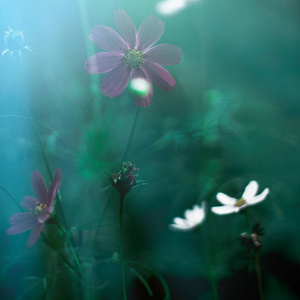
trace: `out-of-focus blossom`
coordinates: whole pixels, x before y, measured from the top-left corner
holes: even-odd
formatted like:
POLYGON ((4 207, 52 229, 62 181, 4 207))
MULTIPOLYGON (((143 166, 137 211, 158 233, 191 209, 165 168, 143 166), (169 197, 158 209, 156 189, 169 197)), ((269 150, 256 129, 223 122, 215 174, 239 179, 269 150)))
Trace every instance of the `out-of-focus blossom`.
POLYGON ((136 166, 130 162, 127 163, 123 161, 122 168, 118 173, 114 173, 111 175, 112 185, 117 188, 121 196, 125 196, 131 189, 132 188, 137 185, 137 180, 136 182, 135 176, 137 176, 134 172, 139 170, 140 169, 134 167, 136 166))
POLYGON ((156 9, 159 14, 166 15, 172 15, 177 13, 187 7, 191 2, 195 2, 199 0, 166 0, 157 3, 156 9))
POLYGON ((20 57, 22 53, 22 51, 26 50, 32 53, 32 49, 28 46, 24 46, 24 36, 22 31, 18 30, 13 30, 10 26, 8 30, 8 31, 5 32, 4 39, 5 44, 7 48, 2 52, 2 56, 9 54, 10 55, 15 55, 20 57))
POLYGON ((122 93, 128 84, 130 79, 134 80, 141 79, 147 82, 149 86, 147 93, 142 95, 134 94, 135 105, 144 107, 151 104, 153 92, 152 82, 164 91, 168 91, 172 89, 176 82, 170 73, 160 65, 171 65, 178 64, 181 60, 181 53, 179 48, 169 44, 162 44, 153 46, 161 37, 164 31, 164 24, 158 17, 150 16, 144 20, 138 30, 133 22, 124 10, 117 10, 114 15, 115 23, 120 35, 115 31, 109 27, 98 25, 92 30, 89 39, 99 47, 109 52, 101 52, 94 55, 86 60, 85 70, 90 74, 97 74, 109 72, 103 81, 100 88, 103 94, 112 98, 122 93))
POLYGON ((31 229, 33 229, 30 235, 27 243, 28 247, 32 246, 36 241, 40 234, 44 224, 49 219, 51 214, 53 210, 53 202, 55 198, 59 188, 61 184, 61 170, 56 168, 56 172, 53 181, 52 181, 48 191, 46 185, 42 176, 39 171, 34 171, 31 177, 32 185, 35 193, 37 197, 37 199, 31 196, 27 196, 23 198, 22 202, 22 206, 31 212, 23 212, 14 214, 9 221, 12 226, 5 231, 9 235, 13 235, 25 232, 31 229))
POLYGON ((173 219, 174 224, 170 224, 169 227, 170 229, 178 231, 187 231, 192 230, 200 226, 203 222, 205 218, 205 212, 206 202, 202 202, 201 208, 199 205, 194 205, 193 209, 189 209, 185 211, 184 216, 186 218, 183 218, 177 217, 173 219))
POLYGON ((211 209, 214 213, 219 214, 228 214, 236 212, 238 212, 243 209, 244 209, 249 206, 254 205, 264 200, 268 194, 269 193, 269 189, 267 188, 260 194, 257 195, 258 188, 258 184, 256 181, 252 181, 246 186, 245 190, 240 199, 237 199, 229 196, 223 193, 218 193, 216 196, 219 202, 220 202, 224 205, 222 206, 216 207, 212 207, 211 209))

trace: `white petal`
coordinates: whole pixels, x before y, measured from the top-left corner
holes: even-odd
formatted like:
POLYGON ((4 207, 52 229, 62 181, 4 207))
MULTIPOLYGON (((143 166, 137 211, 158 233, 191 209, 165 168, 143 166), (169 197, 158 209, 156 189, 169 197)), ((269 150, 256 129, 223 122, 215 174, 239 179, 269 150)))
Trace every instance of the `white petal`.
POLYGON ((187 231, 191 230, 196 226, 190 226, 186 225, 186 226, 175 224, 170 224, 169 227, 170 229, 178 231, 187 231))
POLYGON ((258 203, 264 200, 268 194, 269 193, 269 189, 267 187, 262 193, 254 197, 249 201, 248 202, 249 205, 253 205, 258 203))
POLYGON ((234 212, 238 212, 239 210, 239 208, 238 207, 230 206, 221 206, 217 207, 213 207, 211 208, 212 212, 214 212, 216 214, 221 214, 219 215, 225 214, 229 214, 234 212))
POLYGON ((216 197, 220 203, 224 204, 225 205, 234 205, 237 201, 237 199, 229 196, 223 193, 218 193, 216 196, 216 197))
POLYGON ((201 209, 198 205, 195 205, 194 208, 194 218, 196 222, 197 223, 199 224, 203 222, 205 215, 205 211, 204 206, 205 208, 205 201, 204 203, 203 201, 201 209))
POLYGON ((244 192, 242 196, 242 198, 248 202, 249 200, 250 202, 252 197, 253 198, 256 194, 258 190, 258 183, 255 181, 251 181, 246 187, 244 192))
POLYGON ((184 214, 185 218, 189 221, 192 221, 194 218, 194 211, 190 209, 187 209, 184 214))
POLYGON ((187 221, 184 219, 177 217, 175 219, 174 217, 174 222, 175 224, 184 226, 187 225, 187 221))

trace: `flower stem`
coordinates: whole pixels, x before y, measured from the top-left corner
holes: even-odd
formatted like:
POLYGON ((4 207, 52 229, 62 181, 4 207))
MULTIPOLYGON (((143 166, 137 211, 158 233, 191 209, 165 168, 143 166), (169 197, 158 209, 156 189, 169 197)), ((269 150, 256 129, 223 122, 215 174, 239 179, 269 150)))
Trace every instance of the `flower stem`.
POLYGON ((122 214, 123 206, 124 195, 121 194, 120 197, 120 214, 119 233, 119 245, 120 259, 121 273, 122 279, 123 295, 123 299, 125 300, 127 299, 126 294, 126 288, 125 279, 124 268, 123 255, 123 251, 122 232, 122 220, 123 212, 122 214))
POLYGON ((135 116, 131 130, 128 140, 123 156, 121 163, 124 161, 125 161, 126 158, 131 144, 133 137, 137 122, 139 114, 140 109, 139 108, 138 106, 136 110, 135 116))
POLYGON ((57 225, 61 231, 64 235, 66 239, 66 241, 68 245, 71 250, 75 260, 80 274, 82 273, 82 271, 80 263, 78 259, 78 257, 68 237, 65 231, 57 221, 56 223, 57 225))
MULTIPOLYGON (((131 129, 127 143, 124 153, 122 157, 121 163, 123 163, 125 160, 127 156, 133 137, 137 122, 139 113, 139 107, 137 107, 134 120, 131 129)), ((101 220, 104 216, 107 208, 108 201, 110 197, 107 197, 107 198, 103 206, 103 208, 101 214, 101 220)))
POLYGON ((256 271, 257 275, 258 285, 260 300, 263 300, 264 299, 263 295, 262 282, 262 275, 261 271, 259 255, 257 251, 255 254, 255 259, 256 271))
MULTIPOLYGON (((258 285, 260 300, 263 300, 263 296, 262 281, 262 275, 261 271, 259 255, 258 251, 255 251, 254 256, 256 268, 257 277, 258 285)), ((247 210, 245 210, 244 213, 246 223, 249 229, 249 233, 251 234, 252 232, 252 228, 249 216, 247 210)))

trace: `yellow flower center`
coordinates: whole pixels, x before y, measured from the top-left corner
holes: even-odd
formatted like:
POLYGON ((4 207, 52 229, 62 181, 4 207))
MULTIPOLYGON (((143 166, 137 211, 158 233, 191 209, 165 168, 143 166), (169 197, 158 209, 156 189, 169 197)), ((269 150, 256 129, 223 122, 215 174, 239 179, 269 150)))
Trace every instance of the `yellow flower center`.
POLYGON ((144 62, 143 57, 143 52, 136 49, 130 49, 125 52, 124 59, 125 64, 131 68, 138 69, 139 69, 144 62))
POLYGON ((37 202, 37 204, 35 208, 32 213, 36 216, 46 207, 46 204, 43 204, 39 202, 37 202))
POLYGON ((237 207, 241 207, 246 204, 248 203, 242 198, 240 199, 238 199, 234 206, 237 207))

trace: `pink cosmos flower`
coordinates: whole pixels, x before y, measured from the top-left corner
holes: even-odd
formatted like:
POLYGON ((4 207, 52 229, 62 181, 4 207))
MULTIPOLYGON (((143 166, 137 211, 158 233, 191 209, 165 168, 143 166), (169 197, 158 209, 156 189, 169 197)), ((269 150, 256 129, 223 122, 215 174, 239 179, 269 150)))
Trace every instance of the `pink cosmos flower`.
POLYGON ((22 201, 22 206, 31 212, 25 212, 17 213, 12 216, 9 221, 12 226, 5 231, 9 235, 13 235, 25 232, 31 229, 33 229, 30 235, 27 243, 28 247, 32 246, 36 241, 40 234, 44 224, 49 218, 53 210, 52 205, 61 184, 61 170, 56 168, 56 173, 48 191, 43 178, 39 171, 33 171, 31 178, 33 188, 36 195, 37 199, 33 197, 29 196, 24 197, 22 201))
POLYGON ((150 16, 145 19, 137 31, 136 26, 124 10, 117 10, 114 15, 115 23, 120 35, 112 29, 106 26, 98 25, 92 30, 89 39, 99 47, 108 51, 95 54, 86 61, 85 70, 90 74, 109 72, 103 81, 100 88, 103 94, 112 98, 123 92, 130 80, 141 79, 145 80, 149 86, 149 90, 147 94, 142 96, 134 95, 135 105, 144 107, 151 104, 153 92, 152 82, 164 91, 168 91, 172 89, 176 82, 170 73, 160 65, 171 65, 178 64, 181 60, 181 53, 179 48, 169 44, 162 44, 152 47, 161 37, 164 31, 164 24, 158 17, 150 16))

